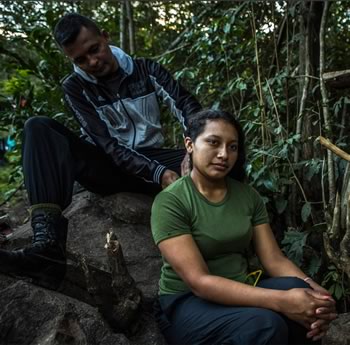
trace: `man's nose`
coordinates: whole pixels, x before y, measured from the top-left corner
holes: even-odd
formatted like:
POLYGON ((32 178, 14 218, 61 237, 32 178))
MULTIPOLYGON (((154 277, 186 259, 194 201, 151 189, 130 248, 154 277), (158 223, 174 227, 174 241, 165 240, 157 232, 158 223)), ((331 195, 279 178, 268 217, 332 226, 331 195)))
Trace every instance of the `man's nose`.
POLYGON ((95 67, 97 65, 98 61, 97 57, 93 55, 90 55, 88 58, 88 63, 90 67, 95 67))

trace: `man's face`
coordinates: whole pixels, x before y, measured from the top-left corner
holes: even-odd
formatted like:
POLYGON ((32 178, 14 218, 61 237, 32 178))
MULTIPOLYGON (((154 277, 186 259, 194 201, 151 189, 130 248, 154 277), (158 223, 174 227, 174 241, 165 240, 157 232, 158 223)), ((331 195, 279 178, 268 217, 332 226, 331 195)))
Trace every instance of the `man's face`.
POLYGON ((90 30, 85 27, 82 27, 79 34, 74 42, 63 47, 63 51, 72 62, 86 72, 98 78, 106 76, 116 71, 118 67, 117 61, 113 55, 108 44, 108 33, 102 32, 100 36, 95 32, 90 30))

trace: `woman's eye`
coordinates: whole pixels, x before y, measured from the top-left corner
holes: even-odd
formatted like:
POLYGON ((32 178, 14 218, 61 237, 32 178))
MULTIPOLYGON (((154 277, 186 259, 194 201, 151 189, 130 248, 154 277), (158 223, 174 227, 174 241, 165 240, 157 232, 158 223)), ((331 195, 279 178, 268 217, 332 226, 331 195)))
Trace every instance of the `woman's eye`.
POLYGON ((231 145, 230 148, 232 151, 237 151, 238 149, 238 145, 234 144, 235 145, 231 145))
POLYGON ((217 140, 208 140, 208 143, 211 145, 216 145, 218 143, 217 140))

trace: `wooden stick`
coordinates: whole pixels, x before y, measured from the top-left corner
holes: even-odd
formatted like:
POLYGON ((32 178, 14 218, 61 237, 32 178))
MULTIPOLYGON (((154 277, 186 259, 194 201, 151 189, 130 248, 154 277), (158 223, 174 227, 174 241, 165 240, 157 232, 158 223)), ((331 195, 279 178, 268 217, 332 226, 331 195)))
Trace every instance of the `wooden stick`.
POLYGON ((317 139, 321 144, 338 156, 343 159, 350 162, 350 154, 347 153, 332 143, 331 144, 330 140, 325 138, 321 136, 320 135, 317 139))

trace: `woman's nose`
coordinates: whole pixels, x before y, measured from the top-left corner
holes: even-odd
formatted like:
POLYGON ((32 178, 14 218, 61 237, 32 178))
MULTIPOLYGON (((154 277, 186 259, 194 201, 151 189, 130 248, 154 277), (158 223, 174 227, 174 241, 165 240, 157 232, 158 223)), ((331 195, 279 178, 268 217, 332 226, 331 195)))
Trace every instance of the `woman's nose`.
POLYGON ((227 159, 228 155, 227 148, 225 147, 221 147, 219 148, 218 157, 219 157, 223 159, 227 159))

